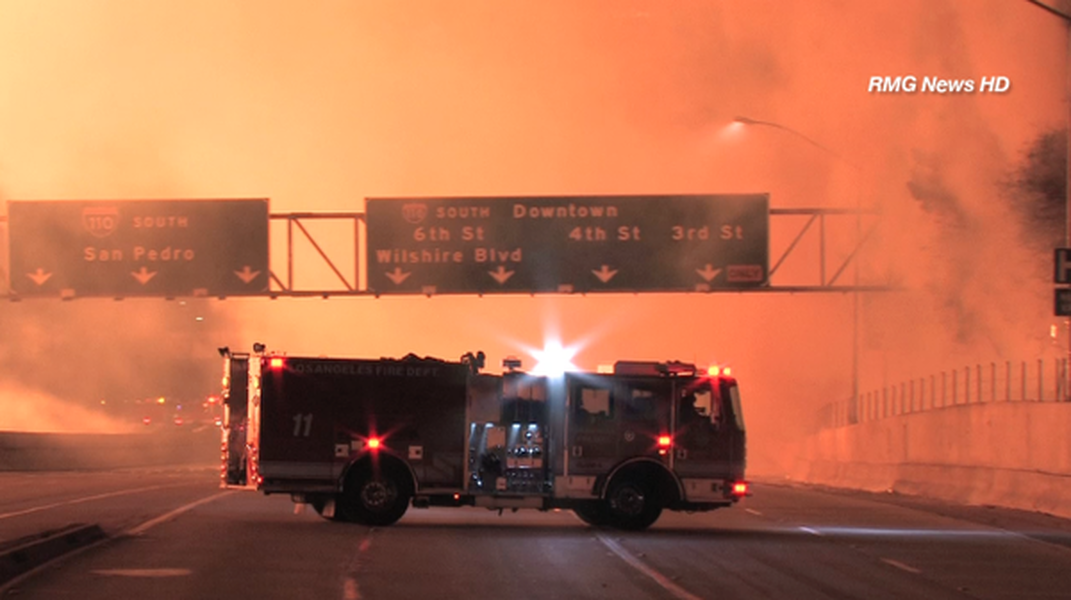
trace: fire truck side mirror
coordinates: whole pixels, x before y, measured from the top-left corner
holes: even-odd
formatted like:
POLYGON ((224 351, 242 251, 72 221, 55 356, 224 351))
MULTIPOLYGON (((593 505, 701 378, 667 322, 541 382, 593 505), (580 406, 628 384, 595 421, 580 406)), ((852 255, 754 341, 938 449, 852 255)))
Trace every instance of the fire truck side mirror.
POLYGON ((266 348, 265 344, 257 342, 259 343, 253 343, 253 351, 258 354, 262 354, 266 349, 266 348))

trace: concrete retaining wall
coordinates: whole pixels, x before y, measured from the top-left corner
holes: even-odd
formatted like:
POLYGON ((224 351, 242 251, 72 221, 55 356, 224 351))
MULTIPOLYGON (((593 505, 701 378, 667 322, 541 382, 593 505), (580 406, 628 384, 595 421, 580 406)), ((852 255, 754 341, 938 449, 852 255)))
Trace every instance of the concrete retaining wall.
POLYGON ((212 464, 219 461, 219 432, 213 428, 196 432, 188 431, 148 434, 65 434, 0 432, 0 471, 108 469, 171 465, 212 464))
POLYGON ((992 505, 1040 511, 1071 519, 1071 403, 999 403, 963 405, 824 430, 811 437, 791 476, 807 482, 874 491, 890 491, 948 499, 971 504, 992 505))

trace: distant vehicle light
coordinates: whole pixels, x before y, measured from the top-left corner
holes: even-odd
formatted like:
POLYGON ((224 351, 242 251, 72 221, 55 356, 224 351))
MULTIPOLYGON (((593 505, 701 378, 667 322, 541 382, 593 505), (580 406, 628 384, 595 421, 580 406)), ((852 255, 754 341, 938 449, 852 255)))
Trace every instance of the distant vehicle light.
POLYGON ((143 424, 146 425, 150 425, 151 423, 151 417, 144 417, 142 420, 143 424))
POLYGON ((276 357, 270 359, 270 367, 274 369, 278 369, 283 367, 284 363, 284 358, 276 357))
POLYGON ((658 441, 659 446, 664 448, 671 446, 672 440, 670 436, 665 435, 663 436, 659 436, 658 441))
POLYGON ((368 439, 367 443, 367 447, 372 450, 377 450, 381 445, 381 441, 378 437, 373 437, 368 439))
POLYGON ((180 426, 184 424, 184 420, 180 417, 174 419, 174 423, 176 426, 180 426))
POLYGON ((737 482, 732 485, 732 494, 735 496, 746 496, 748 493, 748 484, 745 482, 737 482))

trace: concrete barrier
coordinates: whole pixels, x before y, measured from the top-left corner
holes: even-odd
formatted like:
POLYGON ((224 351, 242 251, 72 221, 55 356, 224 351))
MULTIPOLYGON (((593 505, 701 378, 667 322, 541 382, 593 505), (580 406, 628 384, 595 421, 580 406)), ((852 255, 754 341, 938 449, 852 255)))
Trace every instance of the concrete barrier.
POLYGON ((219 461, 219 429, 207 428, 197 431, 186 430, 138 434, 71 434, 0 432, 0 471, 82 470, 111 469, 171 465, 212 464, 219 461))
POLYGON ((1071 519, 1071 403, 998 402, 963 405, 887 418, 854 425, 822 430, 809 438, 791 477, 811 483, 873 491, 888 491, 946 499, 971 504, 992 505, 1044 512, 1071 519))

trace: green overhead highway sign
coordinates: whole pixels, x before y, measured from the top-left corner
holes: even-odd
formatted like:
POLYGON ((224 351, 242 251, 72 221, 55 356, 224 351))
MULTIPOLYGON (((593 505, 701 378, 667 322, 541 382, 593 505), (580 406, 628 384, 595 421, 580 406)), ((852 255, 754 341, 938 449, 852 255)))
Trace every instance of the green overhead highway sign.
POLYGON ((369 290, 379 294, 665 292, 751 289, 768 285, 768 196, 764 194, 670 195, 526 197, 368 198, 366 209, 368 232, 366 262, 369 290))
POLYGON ((264 199, 219 200, 38 201, 14 201, 8 203, 10 275, 12 293, 17 296, 106 297, 145 296, 227 296, 265 293, 268 289, 268 201, 264 199))

